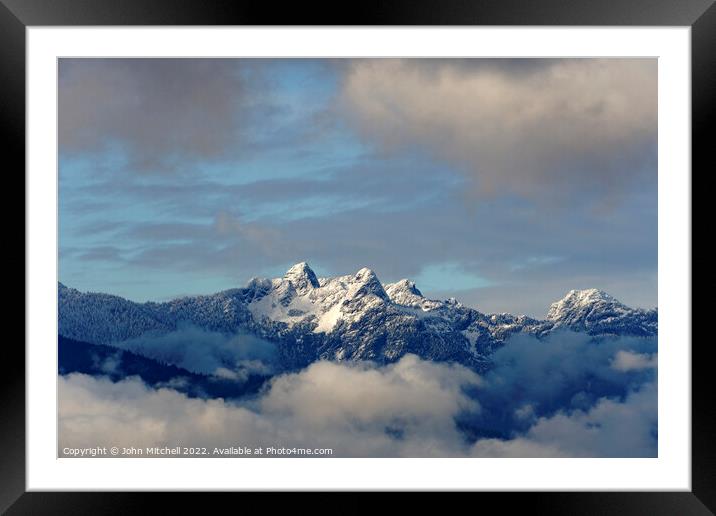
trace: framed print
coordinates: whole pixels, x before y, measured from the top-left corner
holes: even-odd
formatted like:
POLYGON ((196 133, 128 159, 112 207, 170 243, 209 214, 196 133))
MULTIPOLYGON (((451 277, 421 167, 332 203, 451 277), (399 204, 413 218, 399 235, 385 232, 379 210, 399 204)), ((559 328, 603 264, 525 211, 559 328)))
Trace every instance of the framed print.
POLYGON ((25 348, 12 347, 5 399, 3 482, 9 513, 69 511, 130 507, 137 494, 85 495, 71 491, 168 491, 347 490, 532 491, 525 502, 559 512, 709 513, 713 506, 713 424, 703 349, 691 342, 691 170, 707 161, 705 128, 712 109, 714 8, 707 2, 667 3, 643 10, 637 1, 609 10, 587 1, 569 6, 522 2, 427 9, 426 5, 357 12, 352 20, 303 12, 268 13, 221 3, 181 6, 160 2, 116 5, 4 1, 3 10, 3 114, 9 152, 26 172, 25 348))

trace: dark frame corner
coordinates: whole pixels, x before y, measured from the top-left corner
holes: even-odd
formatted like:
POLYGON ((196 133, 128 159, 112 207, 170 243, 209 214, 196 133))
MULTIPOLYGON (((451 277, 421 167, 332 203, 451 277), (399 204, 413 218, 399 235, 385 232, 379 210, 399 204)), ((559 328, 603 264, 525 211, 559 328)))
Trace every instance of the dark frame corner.
MULTIPOLYGON (((25 170, 25 28, 39 25, 450 25, 591 25, 690 26, 692 30, 692 168, 704 174, 715 167, 707 126, 713 121, 716 86, 716 6, 713 0, 623 0, 617 4, 606 4, 600 0, 541 0, 537 2, 526 0, 478 1, 444 0, 440 2, 396 0, 390 3, 356 3, 351 10, 327 10, 314 4, 287 4, 278 10, 267 3, 215 0, 203 2, 188 0, 125 0, 118 2, 102 0, 0 0, 0 127, 5 154, 12 164, 5 171, 25 170)), ((716 422, 714 418, 710 362, 707 358, 709 341, 692 348, 692 492, 611 493, 533 493, 508 496, 486 493, 480 496, 500 497, 500 505, 559 514, 713 514, 716 510, 716 422)), ((2 453, 0 463, 0 510, 9 514, 100 513, 124 514, 142 507, 135 494, 113 493, 25 493, 25 351, 19 340, 6 339, 5 347, 14 368, 6 368, 2 379, 0 437, 2 453)), ((185 511, 189 509, 185 495, 171 497, 159 494, 162 504, 178 500, 185 511)), ((10 259, 23 269, 26 257, 24 252, 10 259)))

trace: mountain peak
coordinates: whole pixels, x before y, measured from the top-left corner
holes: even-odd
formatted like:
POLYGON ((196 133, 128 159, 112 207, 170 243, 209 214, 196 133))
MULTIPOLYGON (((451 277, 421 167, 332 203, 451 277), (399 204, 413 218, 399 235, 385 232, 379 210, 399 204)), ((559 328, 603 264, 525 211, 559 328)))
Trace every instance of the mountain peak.
POLYGON ((357 272, 354 277, 355 283, 358 287, 355 291, 355 295, 370 294, 374 294, 383 299, 388 299, 388 296, 374 271, 368 268, 364 267, 357 272))
POLYGON ((371 281, 378 278, 375 273, 371 268, 363 267, 355 274, 355 278, 360 281, 371 281))
POLYGON ((304 293, 310 289, 319 287, 319 283, 315 274, 308 264, 307 262, 299 262, 291 267, 283 277, 288 280, 299 293, 304 293))
POLYGON ((551 305, 546 320, 552 324, 552 330, 566 328, 578 332, 585 332, 591 335, 621 335, 656 336, 658 329, 658 315, 656 310, 650 311, 630 308, 608 294, 598 289, 570 290, 564 298, 551 305))
POLYGON ((415 283, 407 279, 402 279, 397 282, 389 285, 390 289, 394 292, 402 292, 412 294, 418 296, 423 297, 422 292, 417 288, 415 283))
POLYGON ((604 291, 594 288, 588 288, 590 289, 572 290, 569 291, 562 300, 571 300, 578 303, 585 304, 597 301, 608 301, 613 302, 617 300, 604 291))
POLYGON ((386 285, 385 290, 391 300, 396 304, 429 310, 438 307, 442 303, 426 299, 420 290, 416 287, 415 283, 407 279, 403 279, 398 282, 386 285))
POLYGON ((402 279, 397 282, 385 285, 385 289, 391 300, 399 304, 409 304, 409 301, 414 301, 423 298, 423 295, 420 290, 416 287, 415 283, 407 279, 402 279))
POLYGON ((302 272, 307 270, 311 270, 309 265, 307 262, 303 261, 295 264, 288 269, 287 274, 293 272, 302 272))
POLYGON ((552 304, 549 309, 547 316, 548 320, 555 321, 563 319, 571 314, 595 307, 607 305, 626 308, 623 304, 602 290, 592 288, 588 289, 576 290, 571 290, 560 300, 552 304))

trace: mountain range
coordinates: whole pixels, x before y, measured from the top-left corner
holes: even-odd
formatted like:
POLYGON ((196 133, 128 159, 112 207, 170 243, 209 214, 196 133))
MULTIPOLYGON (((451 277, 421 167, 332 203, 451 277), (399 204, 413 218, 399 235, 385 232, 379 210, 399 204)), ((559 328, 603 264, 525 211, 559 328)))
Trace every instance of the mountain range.
POLYGON ((317 360, 369 360, 379 363, 395 362, 409 352, 427 360, 459 363, 478 371, 488 369, 492 352, 505 344, 509 336, 524 333, 541 338, 560 330, 586 333, 596 338, 615 336, 655 337, 658 327, 658 311, 630 308, 598 289, 573 290, 551 305, 544 320, 509 313, 487 314, 463 305, 454 299, 436 300, 426 298, 412 281, 406 279, 390 284, 381 283, 374 272, 366 267, 346 276, 319 278, 304 261, 291 267, 282 278, 254 278, 246 286, 208 295, 184 297, 165 302, 139 303, 104 293, 84 293, 59 283, 59 333, 62 338, 84 343, 121 348, 122 342, 171 334, 188 325, 205 331, 228 335, 249 335, 275 344, 280 370, 291 370, 303 367, 317 360))

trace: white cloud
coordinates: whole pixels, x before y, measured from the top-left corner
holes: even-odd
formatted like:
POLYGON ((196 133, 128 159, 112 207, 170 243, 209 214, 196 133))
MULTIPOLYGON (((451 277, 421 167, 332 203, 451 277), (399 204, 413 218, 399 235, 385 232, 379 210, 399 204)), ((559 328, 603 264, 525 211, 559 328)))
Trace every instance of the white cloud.
POLYGON ((620 350, 616 353, 611 365, 612 368, 618 371, 626 372, 631 371, 639 371, 649 369, 656 369, 658 361, 657 354, 637 353, 624 350, 620 350))
POLYGON ((360 128, 384 149, 412 147, 430 150, 437 156, 461 167, 475 180, 476 191, 481 194, 504 193, 539 198, 560 196, 566 200, 574 192, 614 194, 644 174, 644 164, 654 160, 657 123, 657 67, 655 59, 599 59, 543 60, 516 73, 514 63, 497 60, 476 60, 468 65, 464 60, 352 60, 345 76, 342 99, 360 128))
POLYGON ((260 418, 249 410, 229 405, 220 399, 214 400, 191 399, 172 389, 150 389, 136 377, 113 383, 108 380, 79 374, 60 377, 59 386, 59 425, 60 447, 125 446, 163 446, 168 444, 192 446, 237 442, 254 439, 261 434, 260 418))
POLYGON ((478 404, 464 393, 463 387, 480 383, 479 376, 463 367, 425 362, 414 356, 406 356, 399 363, 379 368, 367 363, 351 365, 319 362, 298 373, 279 376, 272 383, 269 390, 256 401, 240 406, 220 400, 191 399, 171 389, 151 390, 134 377, 114 384, 107 380, 74 374, 60 378, 60 447, 189 445, 196 446, 285 446, 333 448, 336 456, 447 456, 463 454, 462 439, 453 419, 460 413, 479 410, 478 404))
POLYGON ((120 368, 121 362, 121 351, 118 351, 107 357, 102 360, 99 356, 95 355, 92 356, 92 359, 94 367, 100 370, 104 373, 109 375, 113 374, 117 374, 121 372, 120 368))
POLYGON ((162 335, 145 335, 132 339, 115 343, 117 347, 166 363, 172 364, 195 373, 214 375, 224 378, 246 378, 250 373, 272 374, 278 351, 275 344, 248 334, 225 335, 219 332, 208 331, 189 324, 180 324, 178 330, 162 335))
POLYGON ((576 410, 570 414, 562 412, 548 418, 541 418, 523 435, 510 440, 490 439, 477 440, 470 452, 476 456, 511 457, 654 457, 657 453, 657 397, 656 386, 653 382, 642 386, 640 390, 630 393, 624 402, 603 398, 594 407, 587 411, 576 410))
POLYGON ((400 457, 441 456, 653 456, 656 452, 656 387, 649 382, 620 401, 618 396, 599 398, 590 408, 574 409, 568 405, 555 413, 540 417, 531 404, 512 404, 525 430, 514 429, 514 438, 480 439, 471 446, 456 422, 480 422, 486 407, 480 404, 480 396, 490 396, 487 380, 461 366, 432 363, 408 354, 397 363, 381 367, 370 363, 346 363, 318 362, 299 372, 277 376, 258 397, 238 404, 218 399, 189 398, 171 388, 153 390, 134 377, 115 383, 105 379, 76 374, 59 377, 59 427, 61 447, 116 446, 166 446, 187 445, 212 447, 247 446, 333 448, 335 456, 400 457))

